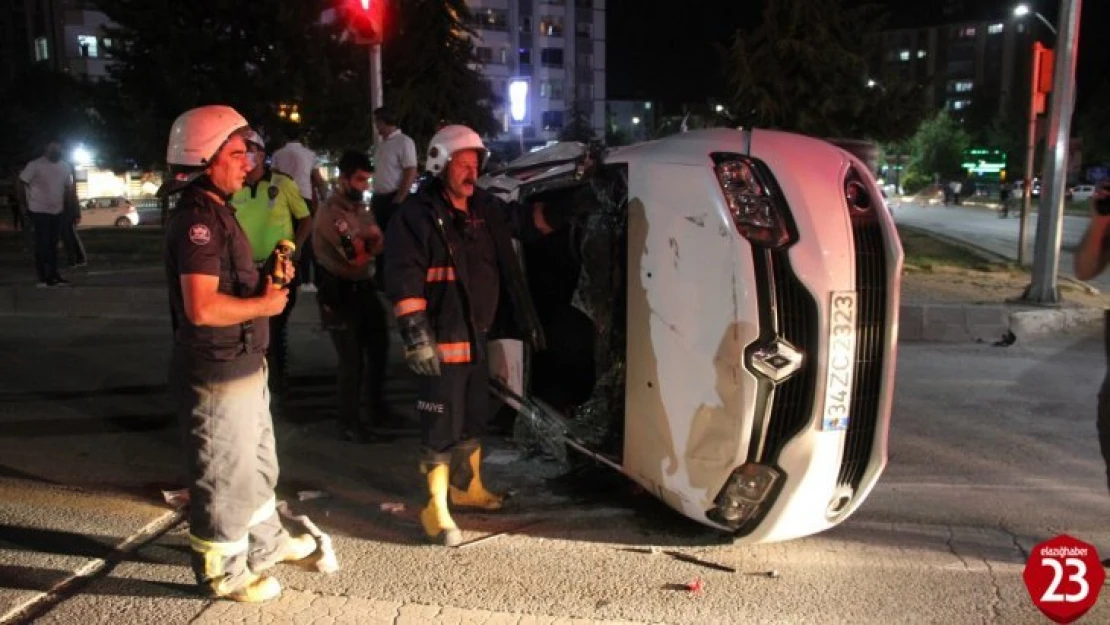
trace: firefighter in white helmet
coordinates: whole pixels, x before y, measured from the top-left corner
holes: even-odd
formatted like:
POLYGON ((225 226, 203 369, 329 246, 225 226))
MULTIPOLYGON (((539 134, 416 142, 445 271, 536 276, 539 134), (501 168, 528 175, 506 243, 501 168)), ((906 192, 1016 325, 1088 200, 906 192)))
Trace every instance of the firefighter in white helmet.
POLYGON ((448 546, 458 546, 462 536, 449 511, 449 506, 493 510, 502 507, 502 497, 487 490, 481 478, 481 446, 479 440, 489 420, 487 338, 524 338, 539 350, 543 344, 542 331, 511 241, 548 232, 541 208, 505 203, 475 185, 488 152, 478 134, 466 126, 445 126, 433 137, 427 151, 426 170, 435 176, 402 204, 386 234, 386 263, 385 290, 394 307, 409 366, 419 375, 417 410, 421 421, 422 456, 420 469, 426 476, 429 501, 419 516, 427 537, 448 546))
MULTIPOLYGON (((317 547, 311 536, 291 537, 283 527, 275 509, 274 491, 278 470, 266 378, 265 354, 268 343, 268 318, 284 311, 289 294, 256 269, 248 239, 236 220, 228 199, 240 188, 253 165, 244 138, 249 123, 228 106, 203 106, 183 113, 173 124, 166 156, 174 179, 161 192, 181 194, 166 226, 165 265, 175 332, 169 383, 182 431, 190 488, 190 537, 192 566, 202 590, 212 596, 253 603, 274 598, 281 593, 280 582, 262 572, 280 561, 299 560, 312 554, 317 547)), ((285 275, 292 276, 292 263, 285 263, 285 275)))

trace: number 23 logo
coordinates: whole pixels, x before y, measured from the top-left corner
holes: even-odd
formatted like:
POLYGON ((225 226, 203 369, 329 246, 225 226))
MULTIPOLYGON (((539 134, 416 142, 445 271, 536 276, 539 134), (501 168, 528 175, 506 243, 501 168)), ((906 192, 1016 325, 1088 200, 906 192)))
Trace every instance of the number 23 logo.
POLYGON ((1053 570, 1053 579, 1040 600, 1051 603, 1076 603, 1084 601, 1089 596, 1090 588, 1087 579, 1087 567, 1083 560, 1076 558, 1067 558, 1062 565, 1060 559, 1048 558, 1042 558, 1042 564, 1053 570), (1069 595, 1059 593, 1060 588, 1067 570, 1074 570, 1075 572, 1067 577, 1068 581, 1078 584, 1080 591, 1076 594, 1069 595))

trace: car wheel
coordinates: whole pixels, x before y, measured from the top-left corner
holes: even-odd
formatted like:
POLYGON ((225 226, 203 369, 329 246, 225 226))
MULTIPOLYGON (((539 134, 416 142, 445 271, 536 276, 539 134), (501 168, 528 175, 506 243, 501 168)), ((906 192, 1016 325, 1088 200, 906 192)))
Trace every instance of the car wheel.
POLYGON ((123 217, 119 217, 115 222, 115 227, 126 228, 130 227, 133 225, 130 219, 123 217))

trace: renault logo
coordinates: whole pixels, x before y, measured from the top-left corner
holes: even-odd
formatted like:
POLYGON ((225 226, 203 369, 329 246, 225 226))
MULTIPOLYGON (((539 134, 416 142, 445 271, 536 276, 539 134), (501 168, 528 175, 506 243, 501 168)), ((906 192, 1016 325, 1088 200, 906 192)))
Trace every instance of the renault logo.
POLYGON ((803 354, 796 348, 788 342, 782 339, 777 339, 773 344, 758 349, 752 354, 751 363, 753 370, 776 384, 780 384, 790 378, 801 368, 803 360, 803 354))

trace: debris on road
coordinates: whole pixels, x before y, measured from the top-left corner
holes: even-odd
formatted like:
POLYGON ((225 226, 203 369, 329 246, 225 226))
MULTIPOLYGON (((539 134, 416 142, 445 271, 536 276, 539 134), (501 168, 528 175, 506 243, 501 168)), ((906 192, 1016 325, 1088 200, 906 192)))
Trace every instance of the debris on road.
POLYGON ((508 465, 520 459, 520 453, 516 451, 506 450, 496 450, 489 453, 487 457, 483 460, 486 464, 495 465, 508 465))
POLYGON ((297 493, 299 501, 309 501, 319 499, 330 498, 329 494, 323 491, 311 490, 304 491, 300 491, 297 493))
POLYGON ((162 491, 163 498, 168 505, 175 509, 181 509, 187 507, 190 501, 189 489, 171 490, 166 490, 162 491))
POLYGON ((699 577, 688 583, 687 582, 686 587, 688 591, 694 594, 700 594, 704 589, 704 581, 699 577))
POLYGON ((394 514, 399 514, 404 512, 406 508, 403 503, 395 502, 384 502, 379 506, 382 511, 394 514))
POLYGON ((688 554, 672 550, 663 551, 667 555, 678 560, 716 570, 731 573, 735 573, 736 569, 718 563, 710 562, 688 554))
POLYGON ((325 573, 332 573, 339 569, 338 561, 329 535, 323 532, 311 521, 307 515, 293 515, 285 501, 281 501, 275 506, 282 518, 291 523, 300 525, 310 535, 316 540, 318 557, 313 564, 317 571, 325 573))

